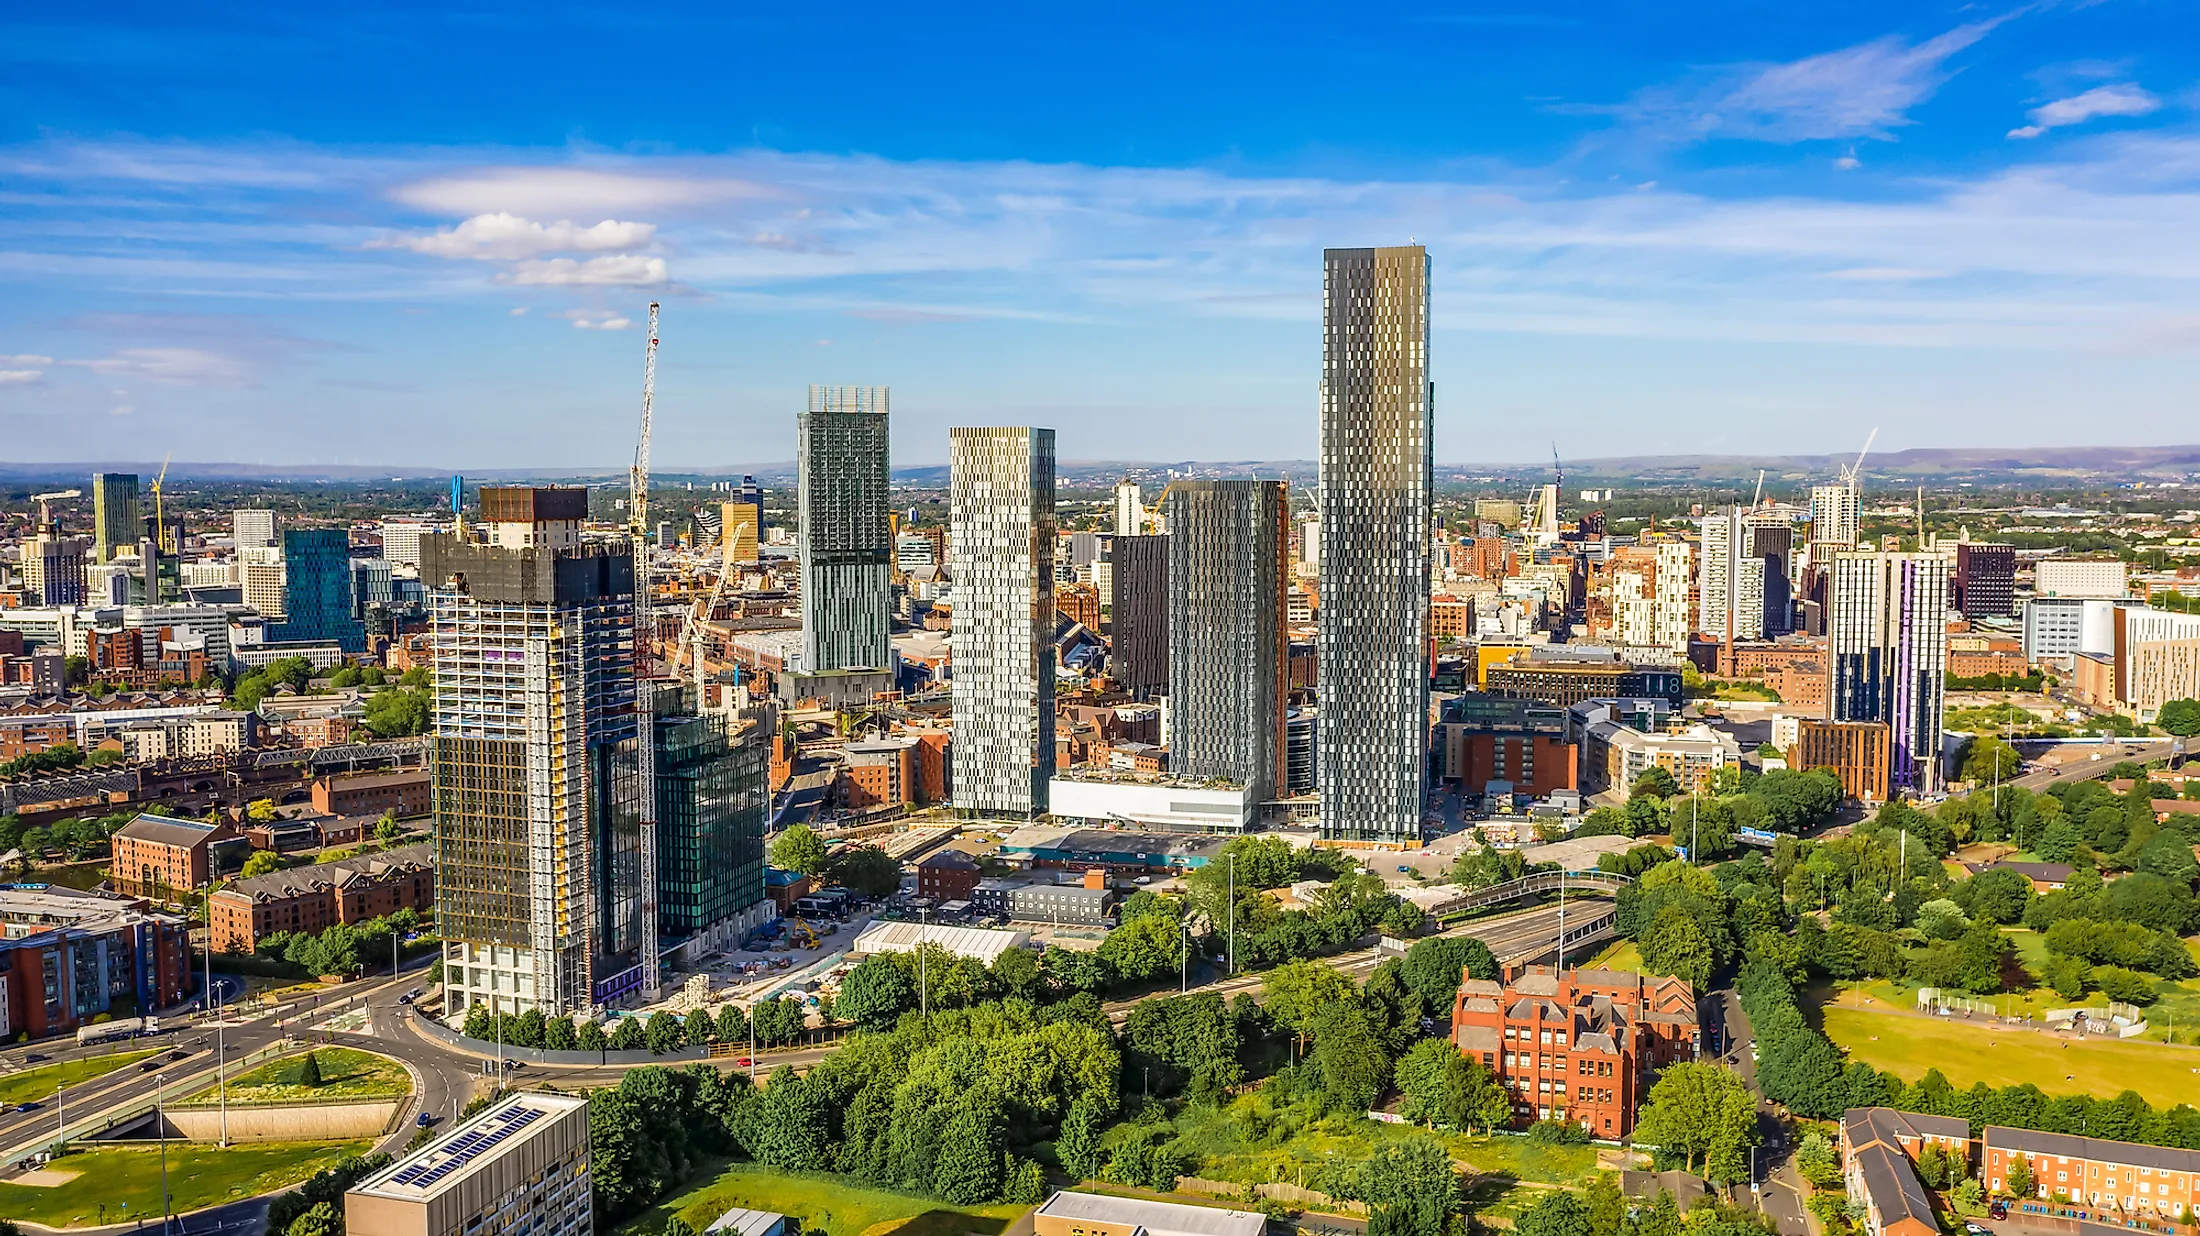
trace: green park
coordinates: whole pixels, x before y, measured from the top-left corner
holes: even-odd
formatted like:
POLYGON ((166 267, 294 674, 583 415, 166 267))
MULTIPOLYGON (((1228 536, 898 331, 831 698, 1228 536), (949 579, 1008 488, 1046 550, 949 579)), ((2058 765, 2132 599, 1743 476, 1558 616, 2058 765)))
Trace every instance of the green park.
MULTIPOLYGON (((111 1145, 74 1152, 37 1171, 0 1184, 0 1215, 53 1227, 83 1227, 158 1218, 162 1211, 162 1150, 151 1143, 127 1145, 111 1145)), ((176 1214, 257 1196, 294 1185, 335 1162, 370 1149, 367 1142, 311 1142, 240 1144, 227 1147, 171 1141, 166 1148, 166 1179, 171 1208, 176 1214)))

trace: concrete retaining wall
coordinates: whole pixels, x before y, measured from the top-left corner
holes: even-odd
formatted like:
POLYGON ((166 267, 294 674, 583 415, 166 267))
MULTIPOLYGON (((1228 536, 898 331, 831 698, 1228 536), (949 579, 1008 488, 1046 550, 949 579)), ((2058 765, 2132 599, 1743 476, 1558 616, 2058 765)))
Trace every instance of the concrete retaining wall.
MULTIPOLYGON (((230 1106, 226 1117, 230 1142, 319 1140, 326 1141, 381 1137, 405 1104, 405 1099, 374 1099, 332 1103, 230 1106)), ((221 1138, 222 1118, 219 1106, 180 1108, 170 1106, 165 1113, 170 1134, 196 1142, 215 1142, 221 1138)))

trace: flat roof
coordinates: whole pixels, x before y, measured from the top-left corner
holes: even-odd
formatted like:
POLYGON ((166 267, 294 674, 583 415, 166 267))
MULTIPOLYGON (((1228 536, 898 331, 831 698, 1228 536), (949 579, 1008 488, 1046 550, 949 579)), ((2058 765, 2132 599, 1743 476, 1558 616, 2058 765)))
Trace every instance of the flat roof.
POLYGON ((477 1171, 548 1126, 555 1117, 586 1108, 588 1100, 572 1096, 527 1091, 453 1126, 443 1137, 355 1186, 352 1193, 411 1202, 423 1202, 449 1189, 459 1179, 477 1171))
POLYGON ((967 956, 988 964, 1011 948, 1022 945, 1028 938, 1025 932, 899 921, 873 923, 860 934, 850 948, 851 954, 862 955, 891 952, 914 952, 922 942, 933 944, 959 956, 967 956))
POLYGON ((1152 1236, 1262 1236, 1267 1221, 1263 1214, 1236 1210, 1058 1190, 1036 1211, 1034 1215, 1140 1227, 1152 1236))
POLYGON ((722 1215, 705 1230, 704 1236, 725 1233, 735 1236, 758 1236, 773 1231, 786 1222, 788 1215, 742 1208, 734 1208, 722 1215))

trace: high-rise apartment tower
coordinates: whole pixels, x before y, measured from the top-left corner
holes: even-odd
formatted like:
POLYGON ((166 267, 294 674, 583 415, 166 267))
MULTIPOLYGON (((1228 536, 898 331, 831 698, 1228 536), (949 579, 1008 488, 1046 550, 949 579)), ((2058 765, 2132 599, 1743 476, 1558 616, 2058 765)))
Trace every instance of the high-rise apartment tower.
POLYGON ((1318 619, 1319 696, 1318 777, 1322 833, 1334 839, 1411 843, 1419 840, 1425 799, 1428 695, 1427 641, 1431 527, 1433 387, 1429 379, 1429 261, 1424 247, 1325 250, 1324 345, 1320 430, 1321 602, 1318 619))
POLYGON ((1284 593, 1290 579, 1288 485, 1283 481, 1227 480, 1175 483, 1163 509, 1169 528, 1168 601, 1172 772, 1195 778, 1219 777, 1248 786, 1257 802, 1278 798, 1285 783, 1285 728, 1289 665, 1284 593))
POLYGON ((1833 546, 1854 546, 1859 537, 1859 502, 1857 490, 1845 485, 1824 485, 1811 487, 1810 496, 1811 543, 1833 546))
POLYGON ((1109 548, 1112 582, 1111 672, 1123 687, 1142 699, 1156 691, 1167 692, 1170 682, 1169 540, 1165 534, 1113 537, 1109 548))
POLYGON ((585 489, 539 489, 519 494, 483 487, 483 511, 529 517, 529 528, 484 527, 488 545, 438 533, 424 538, 420 573, 428 588, 436 671, 431 728, 439 930, 443 938, 448 1009, 459 1013, 478 1004, 509 1013, 537 1007, 549 1016, 578 1011, 642 984, 639 955, 641 869, 634 649, 635 579, 627 544, 554 544, 565 520, 586 518, 585 489))
POLYGON ((889 665, 892 552, 889 489, 889 388, 811 385, 807 410, 798 418, 798 504, 802 598, 804 667, 811 673, 856 668, 880 669, 889 665))
POLYGON ((233 543, 236 547, 253 546, 271 546, 277 544, 277 523, 275 511, 268 509, 236 509, 232 514, 233 543))
POLYGON ((1890 781, 1895 789, 1928 794, 1939 785, 1946 668, 1949 575, 1947 558, 1936 554, 1845 552, 1833 558, 1828 603, 1831 720, 1887 723, 1891 730, 1890 781))
POLYGON ((950 556, 954 603, 952 789, 955 806, 993 813, 1031 817, 1047 810, 1047 785, 1055 766, 1054 706, 1055 550, 1055 437, 1052 429, 955 427, 950 430, 950 556))
POLYGON ((139 499, 138 478, 136 474, 100 473, 93 476, 94 522, 93 552, 97 563, 111 563, 122 549, 135 549, 143 533, 139 499))

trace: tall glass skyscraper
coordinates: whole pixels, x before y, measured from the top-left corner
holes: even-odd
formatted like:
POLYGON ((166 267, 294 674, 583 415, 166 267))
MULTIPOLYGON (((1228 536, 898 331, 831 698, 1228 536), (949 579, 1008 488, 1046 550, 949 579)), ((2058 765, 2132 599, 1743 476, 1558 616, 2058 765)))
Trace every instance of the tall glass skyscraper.
POLYGON ((94 523, 93 554, 96 562, 103 564, 113 562, 119 549, 136 549, 143 535, 139 498, 139 477, 135 474, 101 473, 93 476, 94 523))
POLYGON ((892 565, 892 534, 889 499, 889 387, 810 386, 808 408, 798 419, 798 493, 804 669, 812 673, 850 668, 880 669, 889 666, 892 565))
POLYGON ((1052 429, 959 427, 950 429, 950 545, 953 586, 952 743, 953 800, 957 807, 1028 817, 1046 812, 1048 783, 1055 768, 1054 648, 1055 437, 1052 429))
POLYGON ((290 529, 282 532, 284 587, 284 622, 271 632, 272 638, 284 641, 333 641, 348 655, 365 651, 365 631, 355 604, 354 575, 347 529, 290 529))
POLYGON ((768 786, 769 734, 754 733, 738 740, 730 717, 696 712, 691 688, 658 686, 653 714, 656 732, 658 925, 662 936, 677 940, 710 935, 716 944, 730 943, 732 933, 761 921, 766 896, 763 839, 770 807, 768 786))
POLYGON ((1428 257, 1423 246, 1325 250, 1323 375, 1320 397, 1320 556, 1318 785, 1322 834, 1333 839, 1417 844, 1424 810, 1428 720, 1427 640, 1432 508, 1432 385, 1429 379, 1428 257))
POLYGON ((1173 483, 1167 497, 1168 592, 1171 738, 1170 771, 1193 778, 1220 777, 1249 787, 1258 802, 1278 798, 1284 779, 1288 646, 1285 612, 1289 532, 1288 486, 1282 481, 1228 480, 1173 483))
MULTIPOLYGON (((423 538, 421 574, 428 587, 435 674, 432 726, 438 914, 451 1012, 478 1004, 509 1013, 537 1007, 547 1015, 568 1014, 643 984, 639 958, 641 868, 634 649, 634 574, 626 546, 466 543, 441 532, 423 538)), ((545 539, 542 529, 484 529, 494 540, 545 539)))
POLYGON ((1833 559, 1828 606, 1831 720, 1887 723, 1891 731, 1890 782, 1895 789, 1929 794, 1939 786, 1947 659, 1946 630, 1949 618, 1949 561, 1940 555, 1845 551, 1833 559))

